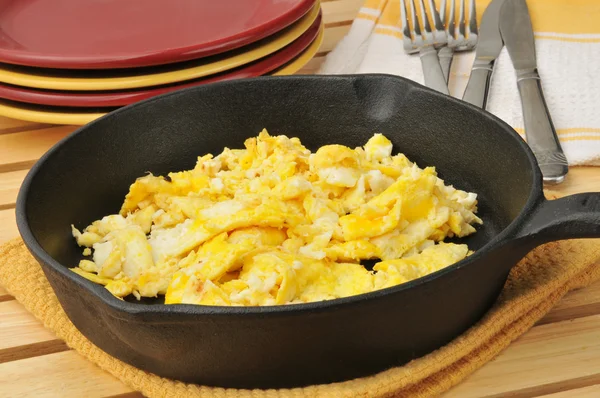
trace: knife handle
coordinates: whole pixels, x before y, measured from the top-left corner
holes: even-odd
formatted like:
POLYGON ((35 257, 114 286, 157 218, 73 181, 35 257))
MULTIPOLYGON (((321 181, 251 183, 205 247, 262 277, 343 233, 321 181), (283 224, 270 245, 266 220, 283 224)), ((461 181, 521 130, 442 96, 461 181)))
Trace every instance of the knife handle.
POLYGON ((526 139, 536 158, 543 175, 544 182, 550 184, 557 184, 563 181, 568 171, 568 164, 555 130, 544 98, 539 75, 537 69, 517 70, 517 83, 521 99, 526 139))
POLYGON ((494 60, 475 59, 469 79, 462 100, 484 109, 486 108, 494 65, 494 60))
POLYGON ((420 56, 424 77, 424 81, 426 86, 436 90, 444 94, 449 95, 448 87, 442 71, 436 49, 432 46, 421 47, 420 56))

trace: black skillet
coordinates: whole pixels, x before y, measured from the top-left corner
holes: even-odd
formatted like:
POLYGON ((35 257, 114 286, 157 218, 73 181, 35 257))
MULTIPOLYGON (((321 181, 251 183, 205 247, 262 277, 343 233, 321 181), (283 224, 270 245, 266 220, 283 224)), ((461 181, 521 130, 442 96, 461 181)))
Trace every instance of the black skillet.
POLYGON ((106 352, 137 367, 163 376, 202 384, 235 387, 285 387, 337 381, 368 375, 419 357, 451 341, 481 318, 498 296, 512 266, 534 247, 552 240, 600 236, 600 193, 586 193, 546 202, 542 194, 542 178, 533 156, 523 140, 507 125, 490 114, 401 78, 383 75, 258 78, 220 83, 179 91, 123 108, 82 128, 55 146, 32 169, 24 181, 17 203, 17 223, 28 249, 36 256, 69 318, 83 334, 106 352), (71 222, 80 228, 105 215, 118 211, 131 182, 148 171, 158 174, 193 168, 198 155, 221 152, 224 147, 237 148, 265 127, 273 134, 297 136, 312 150, 326 144, 363 145, 374 132, 382 133, 392 140, 396 148, 421 166, 434 165, 447 183, 479 194, 479 213, 485 224, 465 242, 477 252, 465 260, 418 280, 387 289, 348 298, 298 305, 263 307, 218 307, 119 301, 101 286, 83 279, 66 268, 76 266, 81 254, 70 233, 71 222))

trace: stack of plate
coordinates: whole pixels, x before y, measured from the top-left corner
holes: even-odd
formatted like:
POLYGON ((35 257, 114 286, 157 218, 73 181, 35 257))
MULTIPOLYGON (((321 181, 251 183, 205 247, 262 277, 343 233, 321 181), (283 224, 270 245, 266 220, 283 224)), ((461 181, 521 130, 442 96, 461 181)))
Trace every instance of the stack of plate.
POLYGON ((118 107, 178 89, 219 81, 263 75, 283 75, 295 73, 314 56, 321 44, 323 33, 319 0, 179 0, 172 2, 161 0, 99 0, 91 1, 69 0, 24 0, 4 3, 0 10, 0 115, 43 123, 84 124, 118 107))

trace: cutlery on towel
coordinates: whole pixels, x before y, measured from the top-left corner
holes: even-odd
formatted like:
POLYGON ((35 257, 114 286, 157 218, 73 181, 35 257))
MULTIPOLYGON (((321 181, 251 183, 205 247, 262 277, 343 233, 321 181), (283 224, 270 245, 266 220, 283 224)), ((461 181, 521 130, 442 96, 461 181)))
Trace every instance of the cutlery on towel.
POLYGON ((476 48, 478 40, 478 33, 475 0, 470 0, 469 5, 469 14, 467 18, 465 15, 465 0, 460 0, 459 19, 458 28, 456 25, 455 18, 456 0, 451 0, 449 16, 446 19, 447 0, 442 0, 440 12, 441 18, 445 25, 445 33, 447 37, 447 46, 441 48, 438 54, 442 70, 446 81, 448 81, 453 57, 455 51, 470 51, 476 48))
POLYGON ((553 125, 543 94, 540 78, 537 67, 533 29, 525 0, 505 0, 500 13, 500 31, 516 72, 518 88, 521 99, 525 132, 528 144, 535 155, 543 175, 544 182, 550 184, 557 184, 562 182, 568 172, 568 164, 553 125))
POLYGON ((409 54, 419 53, 423 71, 425 85, 443 93, 449 95, 448 87, 441 68, 437 52, 436 45, 442 45, 446 44, 446 38, 440 18, 434 6, 431 10, 434 22, 435 30, 435 35, 429 22, 423 0, 420 0, 422 22, 424 33, 422 33, 418 20, 414 0, 410 0, 411 4, 410 10, 411 14, 412 26, 409 23, 407 9, 405 0, 401 0, 401 14, 404 51, 409 54))
POLYGON ((493 72, 495 61, 499 55, 504 45, 501 35, 499 25, 500 11, 505 0, 493 0, 484 11, 479 30, 479 41, 476 47, 476 54, 470 77, 463 95, 463 100, 484 109, 486 108, 491 78, 493 72))

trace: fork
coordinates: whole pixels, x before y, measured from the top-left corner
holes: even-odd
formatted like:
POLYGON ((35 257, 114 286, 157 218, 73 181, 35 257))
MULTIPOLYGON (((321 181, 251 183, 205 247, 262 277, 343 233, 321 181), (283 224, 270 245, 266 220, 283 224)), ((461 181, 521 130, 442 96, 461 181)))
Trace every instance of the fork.
POLYGON ((442 46, 446 44, 447 38, 443 31, 443 25, 435 7, 433 7, 433 0, 428 0, 434 21, 435 33, 431 27, 423 0, 420 0, 423 34, 417 18, 415 0, 410 0, 411 4, 410 8, 412 24, 412 30, 409 22, 406 4, 406 0, 401 0, 401 12, 403 43, 404 51, 409 54, 419 53, 423 71, 425 84, 429 87, 448 95, 449 95, 447 84, 442 71, 439 60, 436 47, 442 46))
POLYGON ((447 38, 447 46, 441 48, 438 55, 440 60, 440 64, 446 81, 447 82, 449 78, 450 69, 453 57, 455 51, 470 51, 474 49, 477 43, 478 33, 475 0, 470 0, 469 5, 469 16, 468 25, 466 24, 465 9, 465 0, 460 0, 459 19, 458 27, 456 26, 455 17, 456 0, 451 0, 449 16, 446 20, 447 0, 442 0, 440 13, 445 25, 445 31, 447 38))

